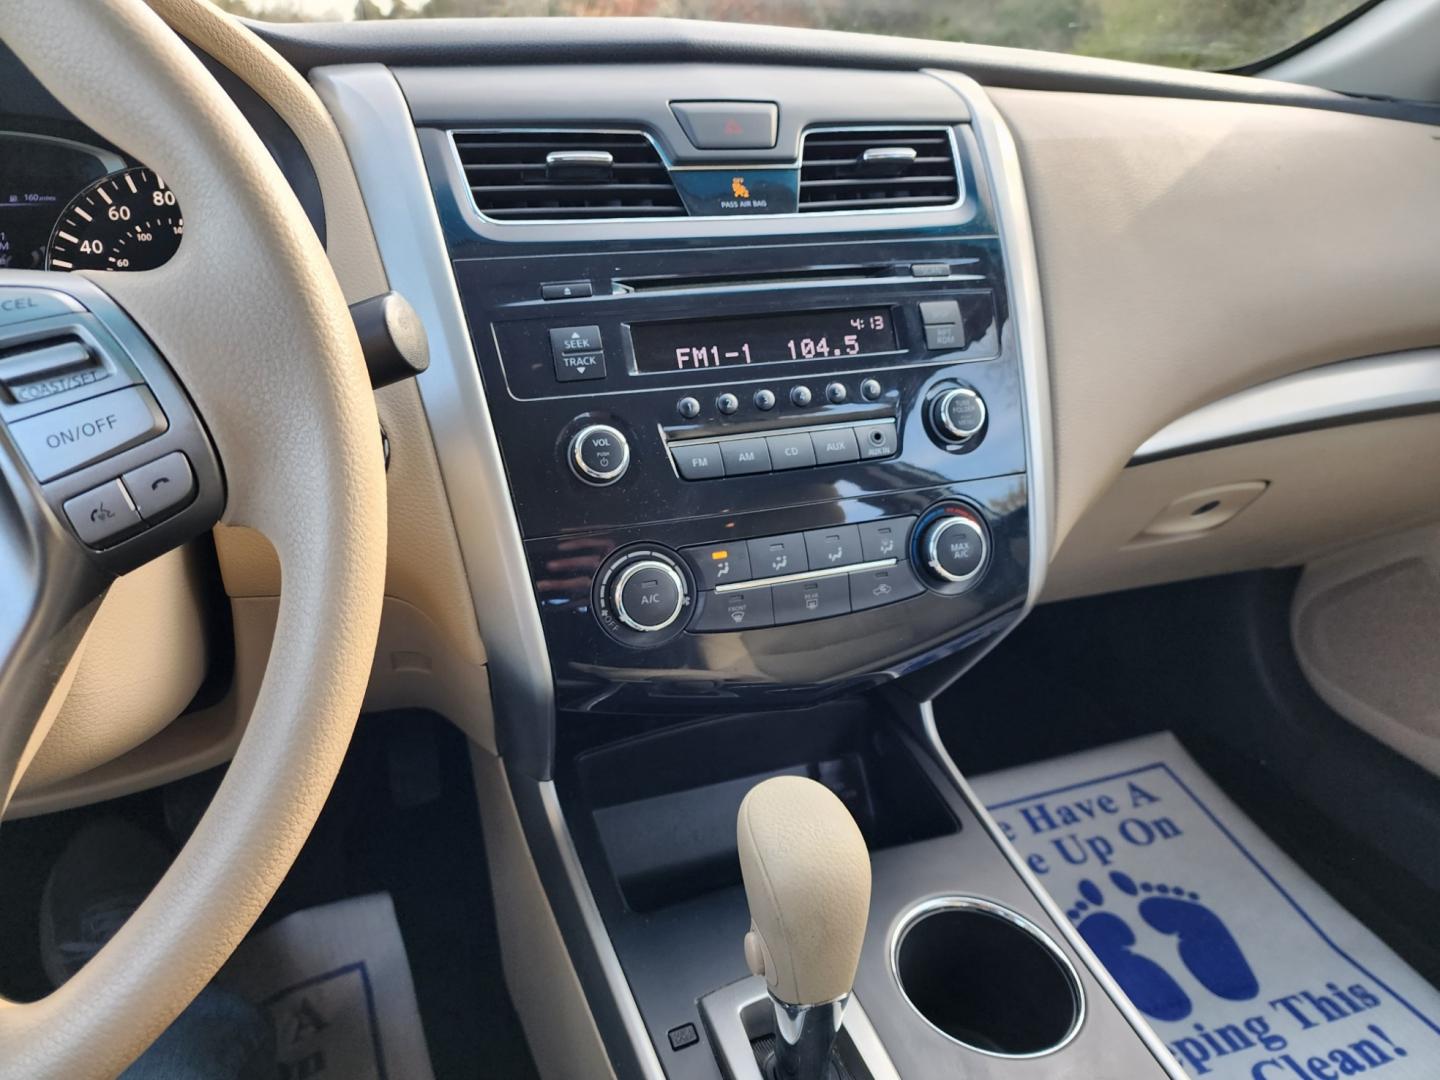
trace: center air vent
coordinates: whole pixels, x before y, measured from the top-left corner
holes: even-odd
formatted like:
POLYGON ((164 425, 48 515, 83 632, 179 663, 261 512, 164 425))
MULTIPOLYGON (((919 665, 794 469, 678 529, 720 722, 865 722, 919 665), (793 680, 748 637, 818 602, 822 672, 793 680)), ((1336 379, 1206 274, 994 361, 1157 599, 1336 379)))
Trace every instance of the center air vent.
POLYGON ((840 129, 811 131, 805 135, 799 189, 800 212, 824 212, 942 206, 958 203, 960 192, 950 131, 938 128, 898 128, 894 129, 840 129))
POLYGON ((478 211, 489 218, 502 221, 626 219, 681 216, 686 212, 662 159, 648 138, 639 132, 565 131, 454 132, 454 141, 478 211))

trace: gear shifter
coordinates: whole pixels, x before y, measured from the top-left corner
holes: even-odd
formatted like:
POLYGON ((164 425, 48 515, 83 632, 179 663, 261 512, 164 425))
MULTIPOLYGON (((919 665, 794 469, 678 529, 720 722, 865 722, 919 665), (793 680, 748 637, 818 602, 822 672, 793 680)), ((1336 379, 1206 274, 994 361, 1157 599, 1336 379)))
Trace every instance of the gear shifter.
POLYGON ((871 884, 869 855, 857 825, 840 800, 824 786, 799 776, 767 779, 747 793, 737 816, 737 841, 752 927, 745 937, 745 955, 751 971, 766 978, 776 1020, 776 1052, 765 1065, 769 1080, 828 1080, 836 1074, 830 1058, 852 988, 866 928, 871 884))

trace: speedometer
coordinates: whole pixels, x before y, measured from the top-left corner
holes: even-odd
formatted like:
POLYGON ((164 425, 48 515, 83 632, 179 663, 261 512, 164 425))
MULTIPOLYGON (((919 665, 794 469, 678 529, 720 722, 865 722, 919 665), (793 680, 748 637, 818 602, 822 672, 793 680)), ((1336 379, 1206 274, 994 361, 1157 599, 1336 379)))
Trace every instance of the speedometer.
POLYGON ((68 205, 53 229, 45 257, 47 268, 58 270, 101 270, 135 271, 152 269, 166 263, 178 248, 183 232, 183 217, 172 190, 149 168, 137 167, 110 174, 81 191, 68 205))

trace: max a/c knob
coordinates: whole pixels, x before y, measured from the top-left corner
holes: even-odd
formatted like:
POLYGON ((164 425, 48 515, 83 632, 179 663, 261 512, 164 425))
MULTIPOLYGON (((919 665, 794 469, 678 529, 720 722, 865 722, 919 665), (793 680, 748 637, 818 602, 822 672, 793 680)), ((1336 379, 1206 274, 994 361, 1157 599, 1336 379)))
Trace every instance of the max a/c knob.
POLYGON ((613 483, 625 474, 630 462, 630 452, 628 442, 623 434, 613 426, 602 424, 592 424, 582 429, 571 439, 569 456, 572 470, 578 478, 590 484, 603 485, 613 483))
POLYGON ((975 391, 967 387, 954 387, 937 396, 932 406, 931 419, 935 429, 945 439, 955 442, 965 442, 975 437, 985 426, 987 411, 982 397, 975 391))
POLYGON ((966 512, 956 512, 939 518, 927 526, 921 538, 920 551, 926 570, 941 582, 955 584, 970 582, 978 576, 986 563, 988 552, 988 540, 984 527, 966 512))
POLYGON ((647 558, 633 562, 623 568, 610 586, 609 604, 619 621, 631 629, 640 632, 655 632, 670 626, 683 611, 686 595, 684 580, 673 566, 661 560, 647 558))

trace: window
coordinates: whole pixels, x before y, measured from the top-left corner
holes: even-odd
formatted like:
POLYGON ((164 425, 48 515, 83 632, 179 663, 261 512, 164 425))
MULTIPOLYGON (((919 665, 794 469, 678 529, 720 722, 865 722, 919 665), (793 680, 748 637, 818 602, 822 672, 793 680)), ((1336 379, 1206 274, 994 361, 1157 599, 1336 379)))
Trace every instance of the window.
POLYGON ((662 16, 850 31, 1031 48, 1202 69, 1227 69, 1245 66, 1279 53, 1320 32, 1357 10, 1357 0, 216 0, 234 14, 280 21, 391 19, 462 16, 662 16))

